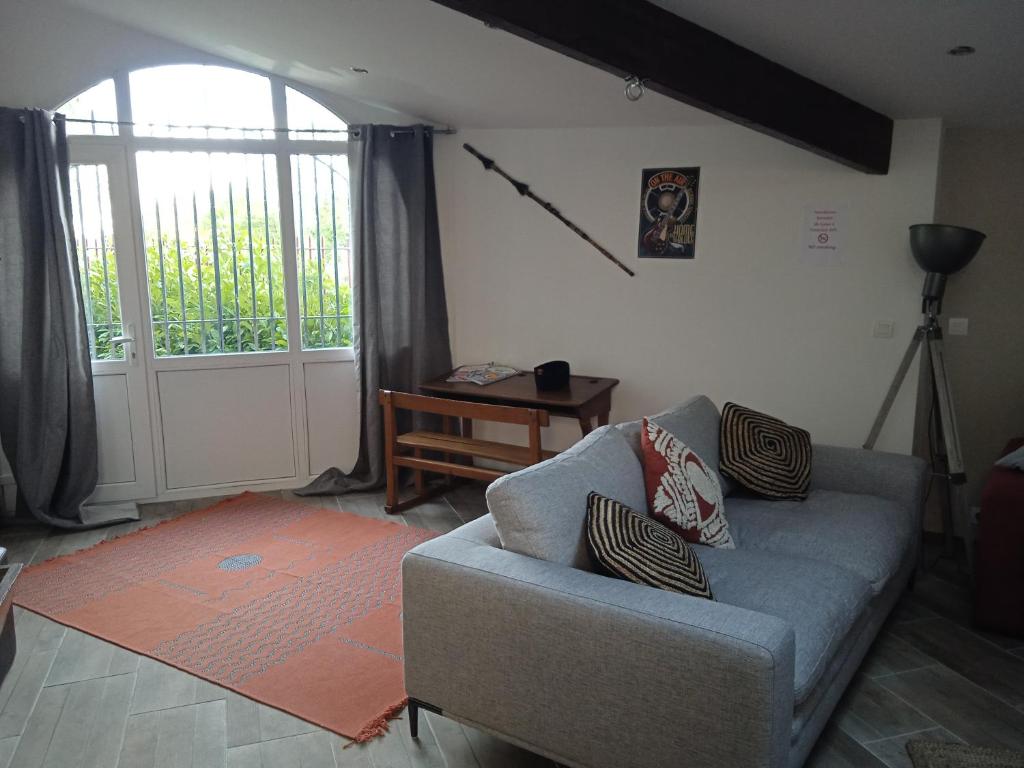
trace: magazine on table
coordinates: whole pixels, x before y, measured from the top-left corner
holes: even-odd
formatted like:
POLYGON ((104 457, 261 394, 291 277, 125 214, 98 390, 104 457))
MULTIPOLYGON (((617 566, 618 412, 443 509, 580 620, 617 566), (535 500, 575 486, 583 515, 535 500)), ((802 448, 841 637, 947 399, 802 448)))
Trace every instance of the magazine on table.
POLYGON ((469 382, 482 386, 490 384, 518 375, 520 371, 514 367, 491 363, 465 365, 455 369, 446 380, 449 383, 456 383, 469 382))

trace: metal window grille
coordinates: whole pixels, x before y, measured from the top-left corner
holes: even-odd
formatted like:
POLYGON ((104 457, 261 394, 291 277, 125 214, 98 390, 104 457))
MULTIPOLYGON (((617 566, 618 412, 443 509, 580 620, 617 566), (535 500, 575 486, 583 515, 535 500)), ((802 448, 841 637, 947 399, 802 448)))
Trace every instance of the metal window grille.
POLYGON ((297 270, 303 349, 351 347, 353 338, 351 289, 349 183, 347 155, 309 155, 292 155, 291 163, 295 218, 297 270))
POLYGON ((122 334, 121 308, 118 287, 116 257, 109 192, 107 169, 105 165, 73 164, 70 168, 70 183, 76 247, 91 357, 95 360, 119 360, 124 358, 124 348, 110 341, 122 334))
POLYGON ((141 151, 137 158, 154 346, 157 357, 287 350, 288 341, 275 158, 270 154, 141 151))
MULTIPOLYGON (((128 202, 140 211, 153 345, 156 357, 350 347, 353 342, 348 161, 342 145, 348 135, 344 122, 313 100, 274 80, 216 67, 174 66, 131 73, 118 86, 110 78, 63 105, 70 132, 87 144, 108 135, 123 140, 133 154, 138 171, 138 196, 128 202), (131 122, 120 122, 119 96, 132 102, 131 122), (291 179, 278 179, 279 163, 289 160, 291 179), (291 186, 292 199, 282 208, 277 197, 291 186), (147 77, 168 87, 145 87, 147 77), (175 125, 151 122, 165 117, 175 125), (246 140, 232 148, 228 139, 246 140), (179 92, 190 92, 182 104, 179 92)), ((75 177, 76 219, 86 222, 76 233, 93 355, 97 359, 123 359, 123 350, 112 340, 123 334, 108 199, 93 203, 93 178, 78 170, 75 177)), ((106 195, 105 165, 101 192, 106 195)))

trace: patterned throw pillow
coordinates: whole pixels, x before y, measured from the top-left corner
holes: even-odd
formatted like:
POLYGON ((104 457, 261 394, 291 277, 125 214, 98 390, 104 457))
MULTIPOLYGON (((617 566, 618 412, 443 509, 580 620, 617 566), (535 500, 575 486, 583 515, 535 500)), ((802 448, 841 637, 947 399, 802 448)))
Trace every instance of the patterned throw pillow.
POLYGON ((648 505, 651 515, 689 542, 730 549, 735 546, 728 529, 720 484, 717 476, 696 453, 669 432, 648 419, 644 419, 641 434, 642 457, 648 505))
POLYGON ((780 420, 732 403, 726 403, 722 412, 720 439, 720 469, 748 489, 767 498, 804 500, 808 495, 811 465, 811 438, 806 430, 790 426, 780 420))
POLYGON ((588 495, 587 526, 587 542, 594 560, 612 575, 640 584, 714 600, 710 585, 697 555, 684 539, 659 523, 630 509, 618 502, 592 492, 588 495))

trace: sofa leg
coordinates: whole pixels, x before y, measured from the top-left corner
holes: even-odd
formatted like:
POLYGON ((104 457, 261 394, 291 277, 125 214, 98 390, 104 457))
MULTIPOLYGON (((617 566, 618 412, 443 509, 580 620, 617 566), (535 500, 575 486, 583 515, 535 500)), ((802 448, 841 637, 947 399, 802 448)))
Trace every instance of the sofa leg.
POLYGON ((410 699, 408 703, 408 711, 411 737, 414 739, 418 739, 419 714, 419 706, 417 701, 410 699))
POLYGON ((407 707, 410 725, 410 733, 413 738, 418 738, 419 720, 419 714, 420 710, 425 710, 439 716, 444 716, 442 709, 424 701, 409 697, 407 707))

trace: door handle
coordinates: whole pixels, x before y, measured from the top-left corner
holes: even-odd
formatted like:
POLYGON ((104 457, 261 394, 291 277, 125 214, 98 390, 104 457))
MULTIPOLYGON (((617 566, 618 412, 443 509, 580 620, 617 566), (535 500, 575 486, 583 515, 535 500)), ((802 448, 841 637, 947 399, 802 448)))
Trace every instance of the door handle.
POLYGON ((130 365, 134 365, 137 363, 136 340, 134 334, 134 324, 129 324, 123 327, 123 332, 121 335, 111 338, 110 342, 112 346, 120 346, 124 348, 125 356, 130 365))

